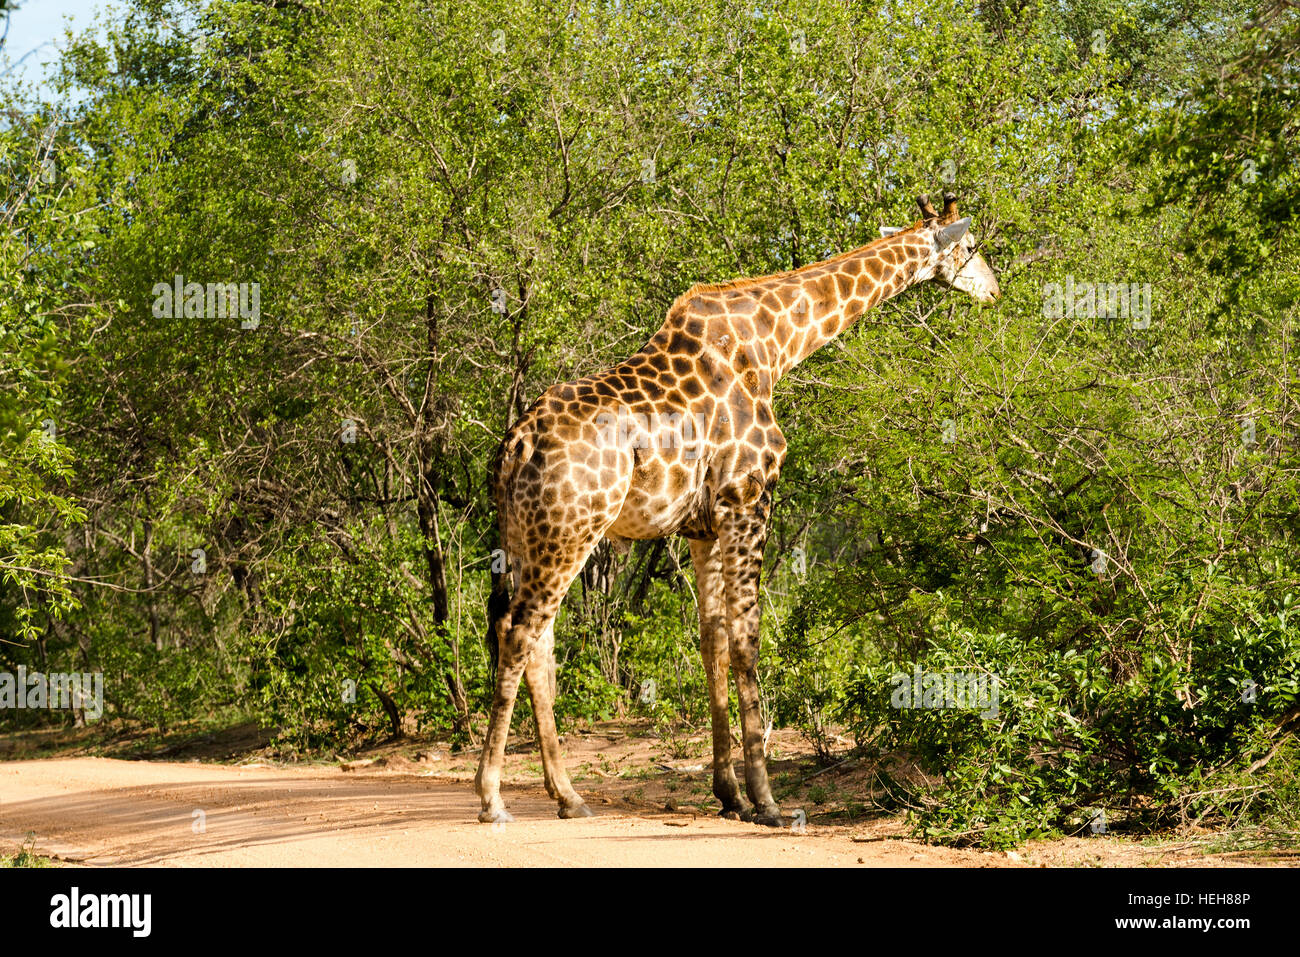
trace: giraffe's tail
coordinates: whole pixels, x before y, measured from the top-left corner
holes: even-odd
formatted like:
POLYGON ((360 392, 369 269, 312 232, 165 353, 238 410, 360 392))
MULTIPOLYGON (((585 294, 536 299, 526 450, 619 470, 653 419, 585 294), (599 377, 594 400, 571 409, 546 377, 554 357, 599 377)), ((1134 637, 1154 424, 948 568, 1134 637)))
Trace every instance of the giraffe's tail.
POLYGON ((506 560, 500 562, 495 554, 491 566, 491 585, 488 603, 488 627, 486 641, 489 657, 491 677, 495 677, 501 644, 511 627, 510 591, 513 563, 511 555, 513 543, 511 539, 509 526, 510 504, 514 475, 518 465, 532 457, 532 434, 526 430, 512 429, 503 440, 494 460, 490 477, 490 487, 497 510, 498 545, 506 560))
POLYGON ((488 605, 488 629, 486 642, 489 656, 490 674, 495 677, 499 655, 500 642, 510 627, 510 610, 509 571, 499 572, 493 570, 488 605))

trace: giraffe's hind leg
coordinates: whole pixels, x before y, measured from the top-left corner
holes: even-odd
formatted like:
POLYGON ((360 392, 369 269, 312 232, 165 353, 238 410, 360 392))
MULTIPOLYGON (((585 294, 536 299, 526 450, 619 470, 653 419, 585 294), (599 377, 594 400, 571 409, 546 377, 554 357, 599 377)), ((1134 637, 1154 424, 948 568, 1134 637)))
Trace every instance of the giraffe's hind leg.
POLYGON ((477 818, 486 824, 512 821, 500 797, 500 778, 513 709, 521 680, 527 671, 537 721, 548 785, 561 804, 561 817, 581 816, 586 806, 572 788, 561 759, 553 715, 551 629, 563 597, 600 537, 596 535, 567 543, 567 558, 558 564, 530 555, 522 559, 518 589, 511 601, 510 626, 500 641, 496 689, 475 783, 483 807, 477 818))
POLYGON ((530 612, 513 615, 513 623, 499 646, 495 694, 474 785, 483 805, 477 819, 484 823, 505 823, 514 820, 506 810, 500 796, 500 776, 513 708, 519 685, 533 645, 546 625, 537 623, 538 616, 530 612))
POLYGON ((532 700, 539 745, 542 753, 545 785, 548 795, 559 802, 559 817, 566 819, 592 816, 592 811, 574 789, 567 773, 560 748, 553 708, 556 691, 556 669, 554 653, 553 621, 544 631, 542 643, 534 652, 527 665, 525 674, 532 700))
POLYGON ((713 755, 713 792, 722 804, 721 816, 733 818, 747 816, 751 811, 741 793, 732 764, 729 719, 729 688, 728 684, 729 644, 726 617, 725 591, 721 561, 721 552, 717 541, 690 540, 690 549, 697 581, 702 656, 708 683, 712 729, 713 755))

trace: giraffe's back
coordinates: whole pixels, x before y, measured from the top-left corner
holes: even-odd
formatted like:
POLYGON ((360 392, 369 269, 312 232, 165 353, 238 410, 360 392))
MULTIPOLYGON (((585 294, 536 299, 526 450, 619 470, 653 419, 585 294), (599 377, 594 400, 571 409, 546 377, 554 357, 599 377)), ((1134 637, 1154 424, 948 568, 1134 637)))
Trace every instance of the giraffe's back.
POLYGON ((540 536, 591 535, 593 528, 613 539, 652 539, 679 532, 700 539, 712 536, 715 506, 721 501, 741 505, 765 486, 784 453, 785 441, 771 414, 769 370, 776 347, 769 337, 771 309, 761 289, 704 289, 677 300, 660 330, 641 351, 607 371, 549 388, 512 428, 504 441, 497 469, 498 502, 518 529, 534 528, 540 536))

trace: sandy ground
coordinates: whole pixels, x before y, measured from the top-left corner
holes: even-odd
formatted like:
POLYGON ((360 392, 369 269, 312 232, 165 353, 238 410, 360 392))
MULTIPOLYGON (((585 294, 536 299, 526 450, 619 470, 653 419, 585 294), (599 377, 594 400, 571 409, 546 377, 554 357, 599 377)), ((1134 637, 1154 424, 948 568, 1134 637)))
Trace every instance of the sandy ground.
POLYGON ((0 855, 13 854, 22 842, 34 843, 34 852, 73 866, 632 866, 883 867, 1212 866, 1295 863, 1292 855, 1209 854, 1198 836, 1145 843, 1108 834, 1033 843, 1011 853, 931 846, 908 839, 906 822, 896 814, 861 814, 847 820, 839 811, 870 792, 871 769, 852 765, 819 771, 793 734, 774 741, 770 764, 782 806, 792 826, 779 830, 717 818, 707 765, 708 736, 699 733, 667 747, 659 737, 636 728, 610 726, 568 736, 564 747, 575 784, 597 816, 562 822, 541 785, 540 765, 531 741, 515 739, 507 755, 503 795, 516 823, 493 827, 475 821, 479 805, 472 784, 476 756, 430 742, 405 741, 373 750, 362 760, 304 766, 274 762, 253 733, 206 737, 146 754, 150 761, 87 755, 83 744, 62 741, 49 758, 25 759, 40 753, 32 737, 5 736, 0 759, 0 855))
POLYGON ((165 763, 79 758, 0 763, 0 841, 14 845, 32 831, 38 853, 85 865, 136 866, 567 866, 714 866, 1015 865, 1006 856, 944 849, 884 838, 855 841, 844 829, 808 826, 803 834, 678 812, 632 813, 595 799, 596 818, 562 822, 541 788, 503 789, 516 823, 497 827, 476 823, 477 802, 470 783, 402 773, 165 763))

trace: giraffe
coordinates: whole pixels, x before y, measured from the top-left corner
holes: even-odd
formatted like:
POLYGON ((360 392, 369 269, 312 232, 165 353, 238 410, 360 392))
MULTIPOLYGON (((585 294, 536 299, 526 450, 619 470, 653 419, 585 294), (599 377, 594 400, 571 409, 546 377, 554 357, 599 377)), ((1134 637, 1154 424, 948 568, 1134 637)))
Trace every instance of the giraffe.
POLYGON ((498 653, 495 694, 475 782, 485 824, 511 821, 500 795, 500 776, 512 710, 521 680, 526 680, 532 698, 547 790, 565 819, 592 815, 565 771, 554 719, 554 617, 570 585, 603 537, 622 550, 630 542, 679 534, 687 539, 697 580, 700 645, 708 685, 713 743, 713 790, 724 816, 776 827, 784 822, 770 789, 766 768, 756 667, 760 624, 759 583, 773 493, 786 453, 786 441, 772 414, 772 393, 777 380, 871 309, 919 282, 934 279, 988 303, 1001 295, 995 276, 975 248, 968 218, 958 218, 956 196, 945 192, 941 214, 923 194, 917 201, 923 217, 908 227, 881 228, 881 239, 832 258, 778 274, 693 286, 672 304, 663 325, 642 350, 610 370, 548 389, 507 432, 497 452, 491 476, 502 547, 509 557, 514 594, 507 595, 506 576, 494 578, 488 639, 498 653), (728 667, 737 683, 747 805, 731 762, 728 667))

